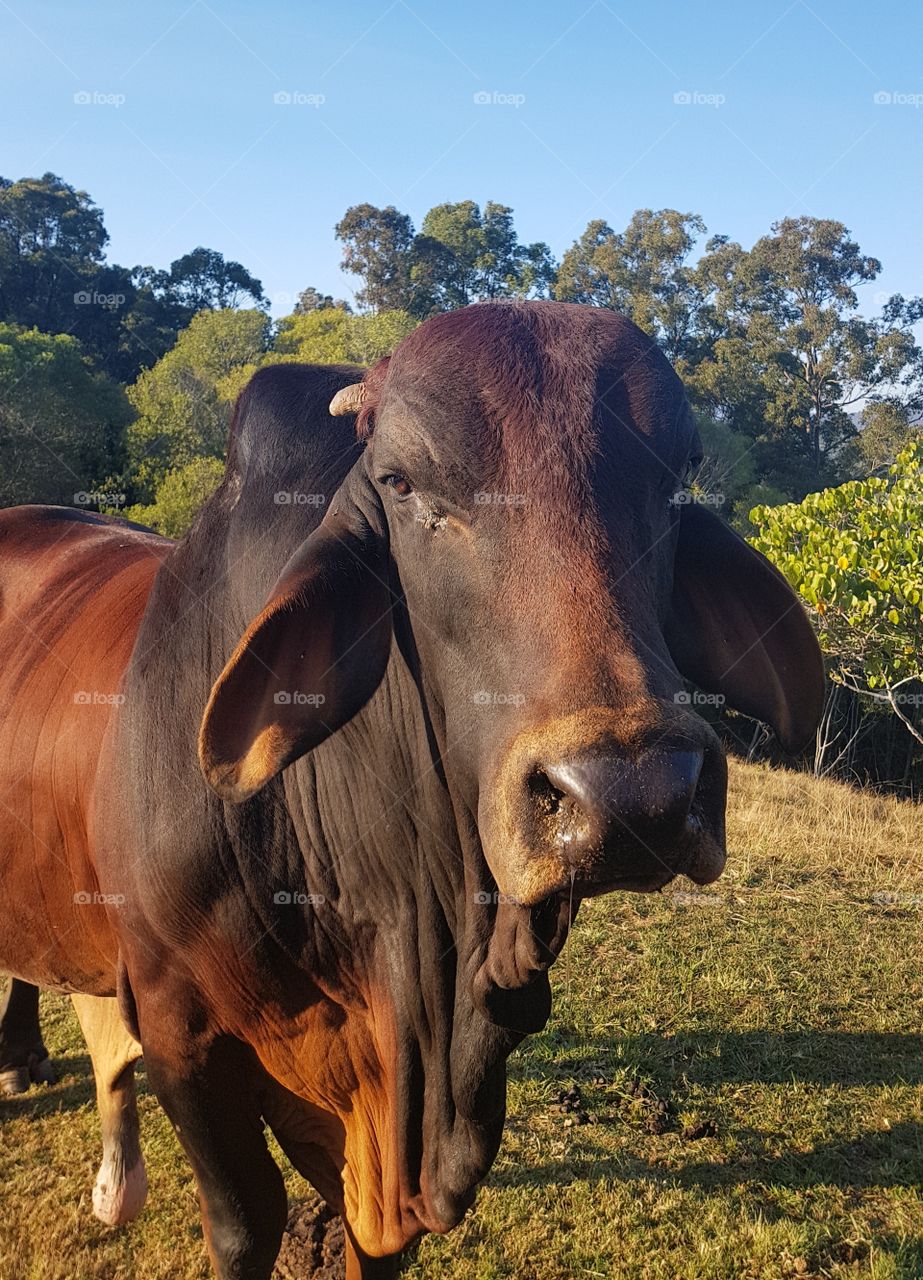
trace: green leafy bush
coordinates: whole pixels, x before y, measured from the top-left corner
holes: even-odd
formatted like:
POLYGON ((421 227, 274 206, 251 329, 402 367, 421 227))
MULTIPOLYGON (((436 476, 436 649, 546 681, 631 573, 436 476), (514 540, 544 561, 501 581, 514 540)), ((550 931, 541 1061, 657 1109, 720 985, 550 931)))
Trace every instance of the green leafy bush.
POLYGON ((749 516, 757 531, 751 542, 779 567, 813 612, 822 648, 829 657, 832 677, 857 688, 883 694, 904 721, 898 687, 923 677, 923 442, 918 440, 903 450, 885 475, 868 477, 808 495, 800 504, 755 507, 749 516))

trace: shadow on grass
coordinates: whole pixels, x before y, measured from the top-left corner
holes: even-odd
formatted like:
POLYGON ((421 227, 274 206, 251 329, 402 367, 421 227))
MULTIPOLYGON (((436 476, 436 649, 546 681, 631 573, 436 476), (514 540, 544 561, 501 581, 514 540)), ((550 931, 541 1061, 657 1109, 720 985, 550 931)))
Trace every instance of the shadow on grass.
POLYGON ((0 1095, 0 1126, 6 1121, 27 1116, 38 1119, 55 1113, 72 1111, 90 1103, 95 1103, 95 1086, 91 1062, 88 1055, 54 1056, 53 1063, 59 1079, 55 1085, 33 1085, 26 1093, 13 1096, 0 1095))
MULTIPOLYGON (((681 1106, 685 1091, 731 1084, 797 1084, 829 1087, 923 1086, 923 1034, 828 1032, 692 1032, 664 1038, 653 1035, 591 1040, 569 1037, 558 1029, 538 1038, 534 1055, 525 1054, 516 1062, 516 1075, 521 1079, 558 1084, 597 1071, 625 1071, 653 1081, 655 1090, 668 1095, 681 1106)), ((671 1186, 722 1187, 751 1181, 800 1188, 823 1184, 853 1189, 880 1186, 923 1187, 923 1122, 904 1120, 889 1129, 857 1134, 847 1139, 819 1143, 809 1151, 766 1151, 767 1133, 734 1127, 731 1134, 744 1153, 709 1160, 708 1145, 683 1143, 680 1150, 689 1162, 671 1167, 652 1162, 635 1148, 613 1154, 611 1147, 594 1146, 590 1130, 582 1130, 580 1148, 572 1160, 496 1171, 491 1180, 498 1185, 538 1185, 644 1179, 671 1186)))
POLYGON ((489 1181, 496 1186, 560 1186, 579 1182, 591 1185, 611 1181, 645 1181, 667 1187, 716 1189, 751 1182, 797 1189, 823 1185, 849 1189, 899 1186, 923 1189, 923 1124, 907 1120, 887 1131, 864 1134, 852 1140, 820 1144, 811 1151, 774 1155, 752 1154, 712 1161, 704 1160, 678 1168, 666 1168, 646 1161, 635 1153, 626 1152, 615 1156, 599 1147, 597 1157, 584 1149, 572 1160, 547 1163, 532 1168, 519 1166, 493 1172, 489 1181))
POLYGON ((655 1035, 588 1039, 564 1034, 557 1028, 538 1038, 510 1065, 519 1079, 558 1078, 569 1069, 578 1072, 591 1063, 626 1066, 662 1077, 666 1085, 681 1077, 686 1083, 707 1086, 731 1083, 794 1083, 853 1086, 923 1085, 923 1034, 823 1031, 688 1032, 665 1038, 655 1035))

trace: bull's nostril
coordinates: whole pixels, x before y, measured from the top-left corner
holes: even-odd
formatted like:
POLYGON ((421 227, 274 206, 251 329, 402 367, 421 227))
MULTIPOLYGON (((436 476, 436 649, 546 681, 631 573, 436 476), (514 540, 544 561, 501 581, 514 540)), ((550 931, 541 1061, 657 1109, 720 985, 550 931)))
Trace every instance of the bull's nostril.
POLYGON ((566 794, 552 783, 545 773, 538 770, 530 775, 527 781, 528 788, 538 811, 548 816, 553 816, 558 813, 562 805, 567 799, 566 794))
POLYGON ((546 843, 553 847, 562 848, 585 842, 588 836, 587 816, 575 797, 554 784, 545 772, 536 769, 526 781, 532 801, 534 813, 542 829, 546 843))

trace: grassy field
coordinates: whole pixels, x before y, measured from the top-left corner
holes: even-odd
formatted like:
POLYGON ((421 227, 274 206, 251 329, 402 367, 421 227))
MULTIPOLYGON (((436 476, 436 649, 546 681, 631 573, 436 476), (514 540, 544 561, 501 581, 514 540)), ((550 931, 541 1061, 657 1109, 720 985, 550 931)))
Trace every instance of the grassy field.
MULTIPOLYGON (((652 898, 626 896, 587 904, 555 973, 555 1011, 546 1033, 533 1038, 511 1061, 510 1119, 500 1155, 473 1211, 450 1237, 426 1239, 406 1271, 415 1280, 497 1280, 501 1277, 637 1277, 646 1280, 780 1280, 784 1277, 923 1278, 923 818, 921 808, 789 773, 736 764, 732 770, 728 870, 717 886, 690 894, 686 882, 652 898), (561 1112, 556 1098, 576 1084, 587 1124, 561 1112)), ((89 1063, 68 1002, 51 997, 45 1001, 46 1039, 63 1072, 58 1086, 0 1104, 0 1280, 191 1280, 208 1276, 193 1186, 175 1140, 152 1097, 142 1096, 143 1137, 151 1182, 149 1205, 136 1223, 118 1233, 105 1230, 90 1214, 90 1192, 99 1154, 89 1063)), ((290 1174, 290 1198, 305 1198, 305 1185, 290 1174)))

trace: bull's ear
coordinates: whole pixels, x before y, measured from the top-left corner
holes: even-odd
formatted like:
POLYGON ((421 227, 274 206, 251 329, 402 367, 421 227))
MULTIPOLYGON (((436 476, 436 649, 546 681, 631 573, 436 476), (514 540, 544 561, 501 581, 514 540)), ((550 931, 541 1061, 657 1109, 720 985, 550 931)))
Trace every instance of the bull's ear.
POLYGON ((703 690, 723 695, 731 707, 770 724, 787 752, 802 750, 816 730, 823 707, 825 684, 822 656, 813 629, 798 597, 781 574, 710 510, 697 503, 683 507, 676 556, 672 607, 666 630, 667 641, 678 670, 703 690))
POLYGON ((359 459, 324 518, 287 564, 262 611, 251 623, 214 686, 203 719, 199 739, 199 759, 206 779, 223 799, 239 803, 253 795, 281 769, 317 745, 343 725, 367 702, 383 677, 390 650, 392 596, 388 586, 388 552, 386 528, 359 459))

